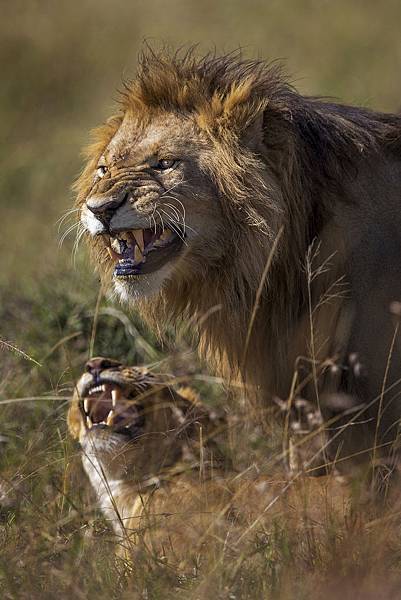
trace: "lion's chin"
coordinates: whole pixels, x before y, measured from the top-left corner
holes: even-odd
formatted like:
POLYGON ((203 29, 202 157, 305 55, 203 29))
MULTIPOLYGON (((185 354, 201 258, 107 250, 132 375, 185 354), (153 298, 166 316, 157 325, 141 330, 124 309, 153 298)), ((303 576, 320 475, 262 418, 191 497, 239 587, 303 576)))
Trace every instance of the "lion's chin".
POLYGON ((151 273, 125 278, 113 277, 113 283, 115 292, 121 301, 127 303, 131 303, 144 298, 148 298, 157 295, 162 289, 164 284, 170 277, 174 266, 170 263, 167 263, 156 271, 151 273))

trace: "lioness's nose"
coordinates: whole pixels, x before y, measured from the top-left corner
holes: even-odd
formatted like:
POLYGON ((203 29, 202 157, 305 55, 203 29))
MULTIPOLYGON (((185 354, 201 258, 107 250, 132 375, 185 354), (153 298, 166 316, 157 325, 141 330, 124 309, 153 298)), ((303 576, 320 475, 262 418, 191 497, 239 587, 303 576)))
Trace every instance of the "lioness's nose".
POLYGON ((91 212, 98 216, 112 215, 112 214, 124 201, 125 196, 115 197, 95 196, 89 197, 86 201, 86 205, 91 212))
POLYGON ((102 370, 106 369, 120 367, 121 363, 113 359, 106 358, 100 357, 94 357, 89 360, 86 364, 86 370, 90 373, 95 376, 99 374, 102 370))

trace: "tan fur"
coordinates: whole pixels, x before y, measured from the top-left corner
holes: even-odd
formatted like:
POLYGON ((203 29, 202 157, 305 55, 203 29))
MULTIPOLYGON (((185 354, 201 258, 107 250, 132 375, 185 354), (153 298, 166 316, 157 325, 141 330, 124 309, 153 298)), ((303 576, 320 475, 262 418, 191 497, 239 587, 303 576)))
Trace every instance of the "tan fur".
MULTIPOLYGON (((78 202, 82 207, 90 196, 106 197, 129 177, 136 190, 138 214, 149 216, 155 208, 165 207, 162 196, 150 198, 137 182, 136 167, 152 152, 161 157, 166 153, 182 160, 182 182, 175 182, 170 201, 184 204, 187 224, 197 231, 155 295, 137 302, 143 317, 160 332, 161 324, 188 318, 199 335, 199 347, 220 372, 247 385, 248 395, 264 402, 275 396, 287 399, 302 356, 304 370, 297 375, 304 397, 316 403, 324 396, 328 401, 323 407, 326 419, 341 418, 330 404, 330 393, 348 393, 352 407, 365 402, 371 407, 360 418, 364 423, 341 448, 345 453, 372 446, 380 392, 393 331, 389 302, 401 296, 397 236, 391 232, 400 228, 399 207, 401 184, 398 158, 401 146, 401 118, 302 97, 290 86, 277 66, 268 66, 262 61, 245 61, 238 55, 197 59, 192 52, 170 56, 149 50, 142 58, 137 78, 125 86, 120 114, 96 132, 98 140, 88 153, 89 162, 77 184, 78 202), (93 177, 98 158, 106 152, 110 167, 109 176, 97 182, 93 177), (347 358, 356 353, 366 368, 367 378, 353 377, 347 358), (328 362, 336 363, 344 377, 329 377, 328 362), (374 266, 383 254, 390 269, 376 273, 374 266), (366 339, 373 320, 377 328, 372 340, 366 339), (305 266, 308 254, 314 265, 309 277, 305 266), (261 279, 268 262, 272 261, 265 280, 261 279), (376 288, 379 275, 386 278, 380 283, 381 293, 376 288), (380 335, 380 349, 374 346, 380 335), (151 140, 159 135, 156 147, 151 140)), ((401 410, 393 403, 384 421, 379 417, 380 441, 392 443, 401 410)), ((100 273, 109 282, 112 266, 101 237, 90 240, 100 273)), ((388 384, 399 376, 395 361, 388 374, 388 384)), ((338 443, 331 453, 337 457, 338 443)), ((130 298, 130 287, 124 296, 130 298)))
MULTIPOLYGON (((106 450, 110 434, 105 431, 95 439, 102 441, 103 446, 92 446, 84 426, 76 392, 72 400, 68 414, 68 424, 71 434, 81 441, 83 462, 105 516, 117 535, 118 553, 129 560, 139 560, 141 554, 185 572, 200 568, 211 568, 216 560, 228 559, 234 550, 251 548, 274 527, 274 518, 281 514, 285 515, 286 527, 295 535, 304 527, 313 528, 316 535, 324 535, 324 524, 329 517, 342 519, 348 512, 349 497, 347 488, 333 477, 308 480, 298 478, 292 483, 281 477, 258 474, 256 469, 237 472, 225 455, 228 433, 226 420, 203 405, 195 392, 190 388, 181 388, 179 394, 172 388, 155 384, 136 400, 143 405, 146 421, 142 433, 136 440, 119 444, 112 453, 106 450), (99 477, 107 482, 107 493, 98 483, 99 477), (96 462, 98 473, 92 470, 96 462)), ((124 368, 119 375, 120 383, 133 374, 131 368, 124 368)))

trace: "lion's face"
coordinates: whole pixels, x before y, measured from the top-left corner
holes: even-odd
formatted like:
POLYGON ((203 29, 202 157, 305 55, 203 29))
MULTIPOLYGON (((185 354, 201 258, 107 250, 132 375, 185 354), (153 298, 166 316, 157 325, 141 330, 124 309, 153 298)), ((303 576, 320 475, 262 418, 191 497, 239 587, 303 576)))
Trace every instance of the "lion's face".
POLYGON ((166 112, 139 120, 128 110, 120 125, 93 167, 93 183, 81 208, 81 222, 95 241, 100 242, 103 260, 107 260, 112 269, 115 288, 123 298, 151 295, 158 291, 166 279, 183 276, 194 276, 211 261, 218 261, 222 248, 221 240, 224 236, 224 224, 217 191, 206 171, 211 144, 192 118, 166 112))
POLYGON ((88 361, 85 372, 78 380, 68 413, 68 424, 70 432, 79 441, 89 465, 101 463, 100 468, 110 480, 130 478, 135 481, 141 481, 148 476, 156 474, 183 458, 184 446, 189 453, 190 438, 194 437, 197 444, 200 436, 194 429, 207 417, 192 398, 186 397, 173 389, 162 375, 155 376, 144 367, 125 366, 111 359, 99 357, 88 361))

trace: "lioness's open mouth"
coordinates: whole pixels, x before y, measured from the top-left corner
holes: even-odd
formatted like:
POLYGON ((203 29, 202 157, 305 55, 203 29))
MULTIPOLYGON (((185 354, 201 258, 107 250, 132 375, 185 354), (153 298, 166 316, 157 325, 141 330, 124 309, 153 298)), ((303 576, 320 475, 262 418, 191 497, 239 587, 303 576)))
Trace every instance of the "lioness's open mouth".
POLYGON ((184 242, 184 236, 182 232, 174 231, 166 227, 157 226, 153 229, 145 229, 122 231, 114 236, 106 235, 103 236, 110 256, 116 263, 114 274, 115 277, 124 278, 150 273, 156 271, 173 258, 178 255, 184 242))
POLYGON ((105 382, 101 383, 95 382, 84 389, 81 399, 80 408, 83 413, 85 425, 88 430, 98 427, 111 429, 115 432, 134 437, 138 434, 139 429, 143 426, 144 419, 141 414, 141 407, 125 397, 121 387, 114 383, 105 382))

